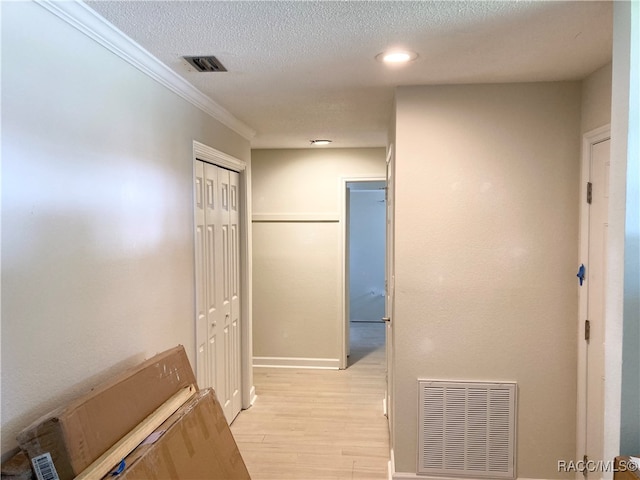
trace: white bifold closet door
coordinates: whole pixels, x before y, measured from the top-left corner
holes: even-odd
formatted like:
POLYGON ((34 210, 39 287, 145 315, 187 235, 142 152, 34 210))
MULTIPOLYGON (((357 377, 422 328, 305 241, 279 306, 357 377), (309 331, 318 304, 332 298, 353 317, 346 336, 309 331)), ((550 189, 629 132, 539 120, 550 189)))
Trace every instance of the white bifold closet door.
POLYGON ((239 205, 239 173, 196 160, 195 171, 196 261, 196 294, 197 316, 196 323, 197 359, 196 372, 200 388, 213 387, 227 420, 230 424, 241 409, 241 357, 240 324, 239 205))

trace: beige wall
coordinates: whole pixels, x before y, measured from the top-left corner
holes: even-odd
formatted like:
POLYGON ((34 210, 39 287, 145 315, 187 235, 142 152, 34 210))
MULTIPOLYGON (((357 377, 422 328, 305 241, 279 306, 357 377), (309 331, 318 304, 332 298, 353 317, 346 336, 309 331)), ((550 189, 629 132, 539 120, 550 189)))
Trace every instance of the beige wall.
MULTIPOLYGON (((605 298, 605 407, 604 458, 610 458, 620 452, 636 452, 640 449, 638 403, 640 396, 638 342, 640 338, 640 315, 638 307, 640 303, 640 136, 640 40, 640 5, 636 2, 614 2, 614 38, 613 51, 611 145, 610 192, 608 218, 607 258, 605 298)), ((610 472, 605 478, 611 478, 610 472)))
POLYGON ((341 177, 385 176, 385 148, 364 149, 328 149, 256 150, 252 151, 253 255, 253 307, 254 357, 286 357, 295 365, 299 358, 321 359, 336 362, 341 355, 342 287, 342 254, 341 225, 338 221, 341 214, 341 177))
POLYGON ((582 81, 582 101, 581 124, 581 132, 585 133, 610 123, 611 121, 611 99, 612 77, 612 65, 609 63, 594 72, 582 81))
POLYGON ((575 278, 578 240, 578 196, 580 145, 580 83, 543 83, 535 84, 411 87, 397 89, 396 168, 396 224, 395 383, 395 466, 397 472, 416 472, 417 379, 492 380, 517 381, 519 389, 517 477, 557 478, 557 459, 573 459, 575 452, 577 282, 575 278))
MULTIPOLYGON (((615 111, 616 116, 628 115, 626 171, 625 253, 624 298, 623 313, 624 317, 623 332, 623 350, 621 384, 621 423, 620 450, 622 454, 636 455, 640 450, 640 3, 636 2, 631 5, 623 7, 616 15, 620 21, 627 21, 619 37, 631 39, 628 60, 623 62, 621 57, 615 53, 617 65, 616 78, 619 79, 626 73, 629 80, 628 107, 620 110, 620 98, 615 111), (629 30, 629 35, 622 36, 625 30, 629 30)), ((621 130, 616 129, 614 133, 622 134, 621 130)))
MULTIPOLYGON (((594 72, 582 81, 582 91, 581 132, 583 135, 596 129, 602 127, 611 123, 612 78, 612 64, 609 63, 594 72)), ((577 456, 579 457, 584 454, 579 450, 584 448, 584 438, 577 438, 577 456)), ((577 424, 578 435, 584 435, 584 425, 577 424)), ((582 209, 584 199, 580 198, 580 206, 582 209)), ((579 370, 587 367, 584 364, 579 370)), ((578 359, 580 362, 580 350, 578 359)), ((584 398, 578 400, 584 402, 584 398)), ((584 261, 581 257, 580 262, 584 261)))
POLYGON ((192 193, 192 143, 194 139, 247 161, 251 156, 248 142, 37 5, 21 2, 2 4, 2 446, 2 454, 15 447, 15 433, 37 417, 94 385, 114 368, 122 368, 178 344, 184 344, 193 364, 194 352, 194 295, 192 193))

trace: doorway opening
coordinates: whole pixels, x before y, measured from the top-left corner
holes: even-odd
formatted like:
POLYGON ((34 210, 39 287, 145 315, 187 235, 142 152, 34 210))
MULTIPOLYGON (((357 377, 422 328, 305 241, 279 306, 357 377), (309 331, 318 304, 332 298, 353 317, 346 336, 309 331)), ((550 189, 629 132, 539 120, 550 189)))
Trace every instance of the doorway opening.
POLYGON ((345 271, 345 306, 346 368, 360 362, 385 363, 385 304, 386 298, 385 281, 386 233, 386 181, 382 179, 345 181, 345 271))

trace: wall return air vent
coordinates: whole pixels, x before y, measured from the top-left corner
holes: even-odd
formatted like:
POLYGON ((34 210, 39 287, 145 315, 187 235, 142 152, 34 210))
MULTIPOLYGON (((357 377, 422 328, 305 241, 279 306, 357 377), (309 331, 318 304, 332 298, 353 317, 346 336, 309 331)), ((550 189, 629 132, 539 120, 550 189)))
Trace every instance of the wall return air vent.
POLYGON ((516 404, 517 384, 508 382, 500 382, 492 383, 420 380, 418 384, 419 394, 419 434, 418 473, 439 476, 478 478, 498 478, 511 479, 515 478, 515 460, 516 404))
POLYGON ((187 56, 182 57, 199 72, 226 72, 227 70, 218 59, 214 56, 187 56))

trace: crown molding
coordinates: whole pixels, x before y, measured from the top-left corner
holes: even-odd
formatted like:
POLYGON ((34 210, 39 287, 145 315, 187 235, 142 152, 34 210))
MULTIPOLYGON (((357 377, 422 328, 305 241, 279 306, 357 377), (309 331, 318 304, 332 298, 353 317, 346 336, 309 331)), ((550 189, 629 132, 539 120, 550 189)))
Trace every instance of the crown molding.
POLYGON ((42 0, 35 0, 36 3, 106 48, 150 77, 248 140, 254 137, 256 132, 225 109, 192 85, 179 75, 93 10, 80 0, 64 1, 42 0))
POLYGON ((246 171, 246 162, 245 162, 225 153, 201 143, 193 140, 194 160, 200 160, 215 164, 224 168, 238 172, 246 171))

